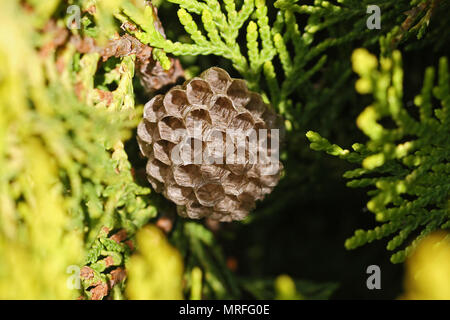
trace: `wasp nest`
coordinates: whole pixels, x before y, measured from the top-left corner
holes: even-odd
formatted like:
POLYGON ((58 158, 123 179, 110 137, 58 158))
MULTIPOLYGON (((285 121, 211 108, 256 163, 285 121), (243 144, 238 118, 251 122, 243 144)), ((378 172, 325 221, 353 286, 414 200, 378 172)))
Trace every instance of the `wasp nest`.
POLYGON ((156 191, 161 193, 177 205, 178 213, 182 216, 196 219, 206 217, 222 221, 243 220, 255 206, 255 201, 263 199, 278 182, 282 166, 278 159, 279 133, 276 129, 280 128, 280 120, 258 94, 248 90, 245 81, 238 79, 233 79, 221 68, 213 67, 180 86, 173 87, 164 95, 157 95, 145 105, 143 119, 138 128, 138 141, 142 154, 149 159, 146 168, 148 179, 156 191))

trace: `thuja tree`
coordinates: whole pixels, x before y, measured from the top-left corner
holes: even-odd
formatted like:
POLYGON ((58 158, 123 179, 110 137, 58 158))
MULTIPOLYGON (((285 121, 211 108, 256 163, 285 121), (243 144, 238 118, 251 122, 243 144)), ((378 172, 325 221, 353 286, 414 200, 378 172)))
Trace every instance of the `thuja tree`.
POLYGON ((433 231, 450 228, 450 197, 449 163, 450 151, 449 138, 450 130, 449 121, 450 83, 447 58, 442 58, 439 62, 437 81, 434 68, 430 67, 426 71, 421 93, 414 98, 414 105, 419 111, 418 119, 411 115, 403 104, 403 74, 400 51, 394 51, 391 57, 382 57, 379 62, 376 57, 361 48, 352 53, 353 67, 360 77, 356 84, 356 89, 363 94, 373 93, 375 101, 362 112, 357 119, 357 126, 371 139, 364 144, 356 143, 352 145, 353 151, 343 149, 312 131, 307 133, 312 149, 323 151, 354 163, 358 163, 362 167, 345 172, 344 177, 351 180, 346 184, 350 187, 372 187, 368 194, 372 197, 366 206, 382 225, 368 231, 358 230, 344 245, 350 250, 372 241, 393 235, 387 246, 388 251, 395 250, 402 246, 406 240, 411 239, 404 248, 392 255, 391 261, 395 263, 402 262, 422 238, 433 231), (394 126, 383 125, 381 121, 388 117, 392 119, 394 126))
MULTIPOLYGON (((416 50, 431 43, 437 48, 444 46, 449 30, 447 20, 439 18, 449 10, 448 1, 380 1, 382 30, 368 30, 366 10, 371 1, 296 1, 232 0, 220 1, 179 0, 159 1, 121 0, 25 1, 11 0, 0 3, 0 98, 0 298, 84 298, 88 299, 157 298, 327 298, 337 286, 294 280, 287 276, 250 279, 236 276, 219 243, 217 222, 182 219, 177 216, 174 203, 157 194, 159 190, 147 181, 145 162, 140 156, 135 137, 142 118, 150 118, 158 103, 144 104, 176 85, 200 75, 203 68, 219 66, 234 76, 242 96, 229 94, 233 105, 254 98, 281 121, 276 125, 286 132, 281 158, 285 168, 280 174, 281 182, 274 192, 240 224, 249 226, 260 217, 282 214, 283 205, 307 190, 297 186, 305 176, 314 176, 320 169, 320 159, 305 147, 304 131, 316 127, 324 135, 340 128, 336 120, 345 105, 357 98, 352 87, 350 57, 355 46, 382 48, 379 70, 377 60, 364 51, 355 51, 354 70, 361 76, 356 89, 362 93, 373 93, 376 102, 359 116, 358 124, 371 141, 356 145, 354 152, 343 150, 316 134, 308 133, 313 147, 360 164, 364 167, 346 173, 352 186, 376 186, 368 206, 384 224, 373 231, 359 231, 345 244, 350 248, 398 232, 387 248, 395 249, 417 231, 421 237, 435 229, 448 227, 448 78, 445 58, 440 61, 438 84, 434 86, 432 69, 427 70, 423 91, 415 101, 420 108, 420 119, 414 119, 402 108, 401 65, 397 48, 416 50), (392 116, 398 129, 387 129, 376 123, 378 118, 392 116), (441 104, 435 107, 431 91, 441 104)), ((411 246, 393 256, 393 262, 402 261, 411 246)), ((201 96, 201 90, 193 90, 192 97, 201 96)))

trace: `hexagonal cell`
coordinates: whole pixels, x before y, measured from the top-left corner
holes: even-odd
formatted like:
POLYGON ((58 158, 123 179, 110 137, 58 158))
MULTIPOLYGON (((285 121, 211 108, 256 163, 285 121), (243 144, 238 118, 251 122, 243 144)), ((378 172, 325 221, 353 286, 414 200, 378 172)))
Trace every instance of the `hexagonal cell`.
POLYGON ((137 135, 141 140, 142 141, 148 144, 151 144, 153 141, 151 133, 152 131, 149 132, 147 129, 146 124, 147 121, 144 118, 144 120, 140 122, 137 128, 137 135))
POLYGON ((139 149, 141 153, 141 155, 145 157, 149 157, 153 152, 153 150, 152 145, 148 144, 140 139, 138 135, 137 138, 139 149))
POLYGON ((242 130, 244 135, 247 135, 248 130, 250 130, 254 128, 255 122, 252 115, 248 112, 243 112, 234 117, 231 122, 230 126, 234 129, 238 129, 242 130))
POLYGON ((212 207, 224 197, 224 190, 222 186, 220 184, 216 183, 206 183, 194 189, 195 194, 199 203, 204 206, 208 207, 212 207))
MULTIPOLYGON (((260 179, 261 184, 265 186, 265 187, 269 187, 272 188, 276 186, 280 178, 280 174, 278 172, 277 174, 271 175, 261 175, 259 181, 260 179)), ((280 170, 281 172, 281 169, 280 170)))
POLYGON ((158 122, 158 128, 159 136, 161 139, 169 141, 176 144, 182 140, 186 134, 186 129, 182 119, 174 116, 166 116, 158 122))
POLYGON ((193 137, 197 139, 204 140, 208 134, 212 127, 212 120, 209 113, 207 109, 197 106, 192 106, 190 110, 186 112, 185 119, 185 124, 188 134, 193 137))
POLYGON ((228 87, 232 80, 231 79, 228 73, 224 70, 220 68, 214 67, 212 67, 203 72, 200 76, 202 78, 206 80, 210 85, 210 86, 215 93, 225 93, 228 87))
POLYGON ((139 148, 142 154, 143 155, 148 157, 153 151, 152 143, 154 139, 152 138, 153 131, 152 126, 153 128, 156 126, 154 123, 150 123, 146 120, 145 119, 139 123, 137 130, 137 139, 139 148))
POLYGON ((219 212, 230 213, 239 208, 240 204, 236 196, 232 195, 225 195, 223 199, 220 201, 214 206, 214 210, 219 212))
POLYGON ((164 184, 159 181, 151 176, 149 175, 147 175, 147 179, 150 183, 152 187, 155 192, 159 193, 163 192, 164 188, 164 184))
POLYGON ((188 100, 191 104, 197 105, 201 105, 208 106, 213 95, 213 92, 208 83, 204 80, 200 78, 195 78, 190 80, 186 87, 186 92, 188 100))
POLYGON ((177 184, 173 176, 173 168, 171 165, 167 171, 167 173, 165 177, 165 185, 175 185, 177 184))
POLYGON ((241 79, 234 79, 230 85, 227 90, 227 96, 232 100, 235 107, 238 108, 243 108, 250 100, 250 95, 245 81, 241 79))
POLYGON ((239 204, 239 209, 243 211, 249 212, 254 209, 256 205, 255 202, 255 197, 253 194, 246 192, 244 192, 237 196, 237 197, 239 201, 240 205, 239 204))
POLYGON ((210 216, 214 219, 217 219, 223 222, 229 222, 235 220, 242 220, 246 218, 250 210, 244 206, 242 204, 236 196, 226 195, 220 202, 216 204, 214 208, 214 212, 215 216, 210 216))
POLYGON ((249 179, 249 181, 245 187, 243 193, 241 194, 248 194, 252 196, 255 200, 261 200, 264 198, 262 194, 261 188, 261 184, 259 180, 257 179, 249 179))
POLYGON ((192 189, 176 185, 166 185, 165 187, 164 194, 168 199, 172 200, 175 204, 179 205, 183 205, 187 204, 189 200, 189 196, 192 192, 192 189))
POLYGON ((185 187, 189 187, 193 188, 201 184, 203 180, 202 181, 200 170, 197 165, 189 164, 191 165, 185 165, 177 166, 173 167, 173 175, 174 179, 178 185, 185 187))
POLYGON ((147 162, 146 169, 147 174, 158 181, 162 183, 166 182, 165 181, 165 177, 167 176, 168 169, 169 167, 163 163, 158 160, 153 158, 151 156, 147 162))
POLYGON ((231 172, 224 167, 226 166, 215 164, 202 164, 200 167, 200 172, 204 181, 218 183, 223 182, 230 173, 231 172))
POLYGON ((273 189, 272 187, 267 187, 263 185, 262 186, 261 188, 263 196, 265 196, 271 193, 273 189))
POLYGON ((150 101, 146 103, 144 107, 143 116, 147 121, 155 123, 156 122, 163 116, 165 111, 164 110, 163 102, 164 96, 162 95, 158 95, 154 97, 150 100, 150 101))
POLYGON ((171 152, 172 148, 176 145, 166 140, 161 140, 156 142, 153 145, 153 154, 156 159, 167 165, 171 165, 172 163, 171 158, 170 160, 171 152))
POLYGON ((246 172, 248 178, 253 178, 258 179, 260 175, 260 173, 258 167, 260 165, 256 164, 255 164, 246 172))
POLYGON ((211 208, 206 207, 202 205, 196 201, 191 201, 193 202, 188 203, 185 208, 185 213, 187 217, 194 219, 198 219, 203 218, 207 216, 211 213, 211 208))
POLYGON ((267 127, 263 120, 255 119, 255 123, 254 128, 255 130, 258 134, 259 137, 259 131, 260 129, 264 129, 267 130, 267 127))
POLYGON ((176 116, 177 117, 182 117, 183 110, 190 104, 187 98, 186 92, 180 86, 176 86, 168 91, 164 97, 164 107, 167 114, 176 116))
POLYGON ((246 185, 248 181, 244 176, 233 174, 235 173, 229 173, 223 180, 222 185, 226 194, 229 195, 236 195, 236 196, 243 192, 246 185))
POLYGON ((227 128, 232 119, 238 114, 236 110, 233 105, 233 103, 227 96, 223 95, 216 95, 211 102, 210 113, 211 118, 215 126, 223 128, 227 128))
POLYGON ((250 92, 250 98, 249 102, 245 105, 245 108, 251 112, 255 117, 261 118, 261 117, 266 110, 267 109, 267 105, 263 102, 261 95, 258 94, 254 92, 250 92))

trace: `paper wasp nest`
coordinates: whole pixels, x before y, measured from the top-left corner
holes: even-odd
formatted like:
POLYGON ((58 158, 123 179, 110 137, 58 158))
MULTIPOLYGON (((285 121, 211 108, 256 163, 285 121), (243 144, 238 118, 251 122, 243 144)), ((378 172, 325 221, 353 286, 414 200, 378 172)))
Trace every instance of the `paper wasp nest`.
POLYGON ((279 131, 269 129, 280 129, 280 119, 263 101, 260 95, 249 91, 244 80, 230 78, 227 72, 220 68, 213 67, 180 86, 173 87, 164 95, 157 95, 145 105, 143 119, 138 127, 138 141, 142 154, 149 159, 146 168, 147 176, 155 191, 161 193, 177 205, 178 213, 182 216, 196 219, 206 217, 222 221, 243 220, 255 206, 255 201, 263 199, 278 182, 282 166, 278 157, 278 144, 279 131))

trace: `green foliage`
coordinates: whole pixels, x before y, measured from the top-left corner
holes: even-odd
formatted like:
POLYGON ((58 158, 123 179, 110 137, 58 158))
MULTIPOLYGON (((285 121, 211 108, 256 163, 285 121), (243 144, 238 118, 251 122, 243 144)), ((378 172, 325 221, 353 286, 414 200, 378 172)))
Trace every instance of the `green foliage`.
POLYGON ((203 272, 202 296, 219 299, 229 299, 240 297, 241 292, 236 278, 227 267, 222 250, 216 241, 212 232, 199 223, 193 222, 182 222, 180 221, 174 231, 172 240, 179 249, 185 261, 185 266, 186 270, 185 277, 187 288, 192 288, 195 292, 195 281, 196 277, 195 270, 200 267, 203 272))
POLYGON ((295 283, 289 276, 285 275, 281 275, 276 279, 275 283, 276 297, 277 300, 301 300, 303 299, 302 295, 297 292, 296 288, 295 283))
MULTIPOLYGON (((118 77, 112 105, 107 111, 105 106, 97 105, 96 109, 81 102, 75 98, 73 85, 65 75, 73 75, 72 63, 65 63, 65 69, 58 73, 54 62, 55 50, 43 57, 38 55, 33 46, 34 40, 39 37, 16 0, 1 4, 2 20, 7 26, 0 35, 1 78, 6 80, 0 83, 1 109, 0 157, 1 197, 0 224, 0 254, 2 258, 0 265, 0 293, 1 297, 58 298, 72 297, 77 292, 66 287, 66 267, 82 263, 82 247, 86 246, 88 262, 92 262, 104 255, 115 255, 111 252, 123 253, 121 249, 102 242, 103 249, 99 251, 97 237, 104 226, 110 229, 123 228, 132 233, 156 213, 144 197, 150 190, 134 183, 129 162, 121 141, 130 138, 130 129, 136 126, 131 109, 134 104, 133 94, 129 92, 133 73, 126 66, 133 67, 132 60, 125 58, 121 65, 122 74, 118 77), (11 288, 32 283, 34 279, 41 279, 33 290, 26 287, 11 288)), ((84 56, 79 63, 84 67, 76 77, 85 85, 86 101, 92 101, 92 91, 88 88, 94 77, 88 65, 96 66, 98 56, 84 56)), ((116 262, 122 261, 122 257, 117 257, 116 262)))
POLYGON ((281 275, 273 279, 241 279, 242 287, 248 292, 252 294, 255 298, 265 300, 273 299, 286 300, 324 300, 329 299, 339 286, 335 283, 317 283, 305 280, 295 280, 286 275, 281 275))
POLYGON ((354 163, 361 164, 361 168, 348 171, 343 176, 351 180, 346 184, 350 187, 370 187, 370 200, 366 205, 382 225, 368 231, 358 230, 344 245, 350 250, 375 240, 394 235, 387 245, 388 250, 397 250, 409 239, 414 239, 390 258, 393 263, 402 262, 412 251, 420 239, 437 229, 450 228, 450 163, 450 83, 447 58, 443 58, 439 60, 438 81, 435 85, 435 69, 430 67, 426 70, 421 93, 415 97, 413 107, 418 109, 418 118, 414 117, 403 102, 403 74, 400 51, 394 51, 391 57, 382 57, 379 61, 364 49, 358 49, 352 55, 353 69, 360 77, 356 84, 356 89, 363 94, 372 94, 375 101, 358 116, 357 125, 370 140, 365 144, 355 143, 352 147, 353 151, 345 150, 313 132, 306 133, 312 149, 323 151, 354 163), (437 99, 439 105, 432 99, 437 99))
POLYGON ((129 298, 134 300, 151 299, 182 299, 182 286, 183 264, 179 252, 167 242, 165 235, 156 226, 146 226, 139 231, 137 235, 137 244, 140 250, 130 258, 128 265, 129 272, 126 292, 129 298))
MULTIPOLYGON (((414 50, 417 37, 442 47, 449 31, 447 19, 428 33, 435 16, 444 15, 450 4, 437 1, 383 0, 377 3, 383 11, 381 32, 366 29, 366 8, 371 0, 310 1, 307 5, 294 0, 267 1, 263 0, 170 0, 153 2, 176 12, 177 19, 162 19, 163 26, 180 22, 181 33, 175 28, 162 32, 152 6, 137 0, 52 0, 0 1, 0 225, 0 298, 73 298, 81 295, 85 298, 200 298, 327 299, 338 287, 333 283, 318 284, 285 276, 277 278, 261 275, 257 278, 239 277, 229 268, 220 237, 207 224, 175 218, 167 238, 178 250, 183 260, 160 231, 144 225, 173 214, 171 205, 152 194, 148 184, 142 181, 138 152, 133 150, 134 133, 145 102, 150 100, 135 77, 139 58, 135 51, 102 56, 102 49, 120 36, 131 35, 152 48, 151 55, 166 71, 172 69, 169 54, 178 56, 189 67, 185 75, 194 76, 205 65, 228 63, 246 79, 250 88, 261 93, 284 118, 288 135, 285 153, 286 175, 276 194, 242 225, 247 225, 282 212, 302 192, 308 192, 323 163, 305 147, 301 140, 305 127, 319 128, 324 135, 339 131, 347 125, 335 121, 344 108, 355 100, 353 89, 347 87, 352 72, 348 57, 354 44, 373 47, 381 42, 382 54, 387 55, 403 44, 414 50), (67 288, 68 266, 83 267, 81 291, 67 288), (81 28, 67 31, 68 5, 78 5, 81 9, 81 28), (127 281, 111 272, 126 269, 130 273, 127 281)), ((372 230, 359 232, 346 243, 351 248, 390 234, 399 233, 388 245, 389 250, 397 249, 415 231, 421 237, 435 229, 448 227, 448 126, 448 80, 446 60, 441 60, 438 85, 434 86, 432 69, 427 70, 423 92, 415 101, 420 108, 420 121, 409 115, 402 105, 402 74, 398 54, 379 60, 360 51, 354 57, 354 68, 361 78, 357 83, 359 93, 373 93, 376 102, 359 116, 358 125, 371 138, 367 144, 355 144, 352 152, 331 144, 316 133, 308 133, 312 147, 363 166, 346 174, 350 186, 375 186, 368 207, 384 225, 372 230), (392 116, 396 129, 384 128, 378 121, 392 116), (435 107, 431 92, 442 104, 441 108, 435 107)), ((402 260, 416 242, 393 256, 395 262, 402 260)))
MULTIPOLYGON (((332 35, 323 41, 319 40, 321 31, 327 30, 331 33, 335 25, 365 14, 366 8, 370 1, 340 1, 338 5, 327 1, 315 1, 314 5, 297 5, 297 1, 287 0, 276 1, 271 8, 264 0, 246 0, 238 7, 239 1, 229 0, 220 5, 215 0, 167 0, 170 2, 179 5, 178 18, 192 42, 174 42, 163 37, 155 28, 150 10, 142 12, 137 10, 129 2, 123 5, 124 13, 142 29, 133 34, 143 42, 162 49, 166 52, 181 56, 192 55, 214 55, 223 57, 231 61, 234 67, 248 82, 250 88, 265 92, 268 99, 281 115, 288 120, 286 124, 288 131, 297 123, 294 108, 299 110, 300 104, 294 106, 293 94, 300 90, 305 96, 311 93, 307 82, 325 65, 327 56, 323 53, 327 50, 364 37, 370 33, 366 26, 365 19, 360 19, 353 25, 351 31, 343 33, 339 36, 332 35), (307 25, 301 29, 296 16, 306 17, 307 25), (270 24, 268 10, 277 10, 276 19, 270 24), (238 40, 239 34, 246 34, 246 47, 241 46, 238 40), (201 17, 201 26, 197 23, 193 15, 201 17), (278 74, 278 63, 283 73, 278 74)), ((389 19, 409 7, 409 1, 381 1, 380 5, 383 10, 391 10, 382 19, 389 19)), ((379 35, 372 34, 371 43, 375 42, 379 35)))

